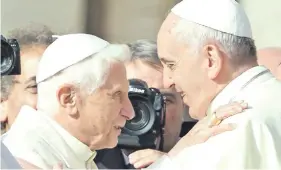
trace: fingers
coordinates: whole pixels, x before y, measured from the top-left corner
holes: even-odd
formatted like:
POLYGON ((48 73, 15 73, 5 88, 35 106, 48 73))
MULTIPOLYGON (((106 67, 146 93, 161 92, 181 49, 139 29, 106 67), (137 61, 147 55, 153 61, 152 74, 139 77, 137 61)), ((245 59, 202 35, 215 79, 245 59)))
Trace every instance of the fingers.
POLYGON ((129 160, 130 164, 134 165, 135 168, 142 168, 146 167, 154 162, 163 155, 166 154, 159 151, 150 149, 143 149, 145 150, 140 150, 133 153, 129 155, 129 160))
POLYGON ((155 162, 158 158, 156 155, 150 155, 152 156, 145 157, 141 159, 133 164, 136 169, 144 168, 150 165, 155 162))
POLYGON ((230 104, 222 106, 217 109, 215 114, 218 119, 223 120, 229 117, 242 112, 244 110, 248 108, 248 104, 243 101, 238 101, 240 102, 234 102, 230 104))
POLYGON ((236 125, 234 124, 221 124, 217 126, 215 126, 209 129, 208 135, 209 137, 217 135, 227 131, 231 131, 235 129, 236 127, 236 125))
POLYGON ((147 155, 153 154, 151 153, 155 150, 149 149, 146 149, 142 150, 136 151, 132 153, 128 156, 130 164, 133 164, 138 161, 144 157, 149 156, 147 155))

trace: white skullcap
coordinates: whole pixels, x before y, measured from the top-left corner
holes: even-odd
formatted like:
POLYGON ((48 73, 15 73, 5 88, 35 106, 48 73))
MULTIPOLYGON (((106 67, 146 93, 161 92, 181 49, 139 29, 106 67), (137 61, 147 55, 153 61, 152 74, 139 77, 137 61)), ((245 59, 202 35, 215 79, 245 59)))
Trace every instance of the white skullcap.
POLYGON ((241 37, 245 37, 252 38, 252 34, 251 27, 249 20, 242 6, 238 4, 235 0, 183 0, 175 6, 171 10, 174 14, 184 19, 213 29, 230 34, 241 37))
POLYGON ((45 51, 39 63, 36 79, 37 84, 43 81, 61 71, 73 65, 94 54, 99 52, 110 44, 106 41, 93 35, 85 34, 69 34, 67 35, 59 36, 45 51))

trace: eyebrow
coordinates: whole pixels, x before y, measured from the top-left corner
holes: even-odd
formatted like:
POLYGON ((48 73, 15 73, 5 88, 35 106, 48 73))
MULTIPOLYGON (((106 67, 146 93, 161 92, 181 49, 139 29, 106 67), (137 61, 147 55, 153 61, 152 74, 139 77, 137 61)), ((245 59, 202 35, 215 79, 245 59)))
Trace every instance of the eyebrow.
POLYGON ((165 63, 169 62, 173 62, 168 60, 167 59, 161 58, 160 58, 160 62, 161 61, 165 63))
POLYGON ((33 81, 36 81, 36 76, 33 76, 29 78, 23 83, 27 84, 33 81))
POLYGON ((176 97, 174 93, 168 92, 161 92, 162 95, 166 97, 172 97, 175 101, 176 99, 176 97))

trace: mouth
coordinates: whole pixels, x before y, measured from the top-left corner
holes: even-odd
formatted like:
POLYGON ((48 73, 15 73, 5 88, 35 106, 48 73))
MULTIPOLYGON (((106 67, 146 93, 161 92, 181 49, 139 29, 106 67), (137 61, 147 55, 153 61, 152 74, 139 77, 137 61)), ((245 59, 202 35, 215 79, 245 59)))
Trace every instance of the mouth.
POLYGON ((114 126, 115 129, 120 130, 124 127, 118 126, 114 126))
POLYGON ((180 92, 181 97, 183 98, 186 94, 182 92, 180 92))

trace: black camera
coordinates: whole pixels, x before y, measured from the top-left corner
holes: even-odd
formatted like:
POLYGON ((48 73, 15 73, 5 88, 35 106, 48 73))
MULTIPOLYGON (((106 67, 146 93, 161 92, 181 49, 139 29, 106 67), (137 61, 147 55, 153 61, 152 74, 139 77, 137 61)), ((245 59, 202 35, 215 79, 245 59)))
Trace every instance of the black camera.
POLYGON ((18 43, 16 39, 8 39, 6 40, 1 34, 1 76, 6 75, 19 75, 21 71, 20 64, 20 48, 18 43))
POLYGON ((165 99, 158 89, 154 88, 148 88, 146 82, 136 79, 130 79, 129 82, 129 98, 133 106, 135 113, 135 117, 131 120, 127 121, 124 128, 122 130, 121 134, 118 139, 118 147, 122 149, 131 149, 135 150, 142 149, 148 149, 146 148, 161 150, 163 149, 163 145, 164 139, 163 139, 165 120, 165 109, 166 111, 165 99))

